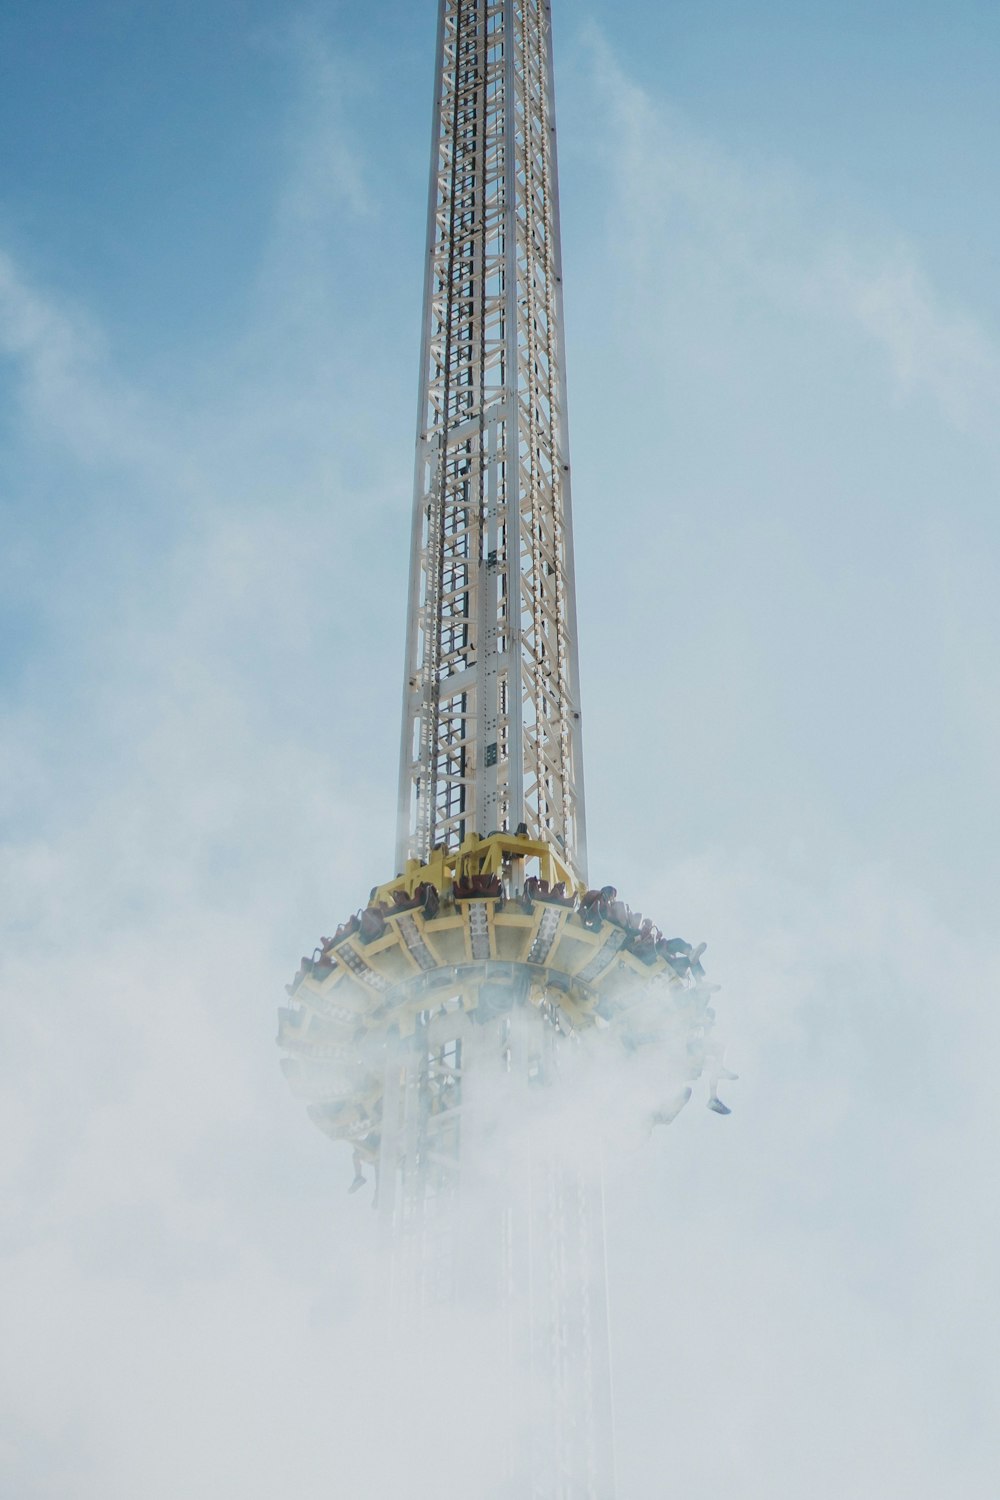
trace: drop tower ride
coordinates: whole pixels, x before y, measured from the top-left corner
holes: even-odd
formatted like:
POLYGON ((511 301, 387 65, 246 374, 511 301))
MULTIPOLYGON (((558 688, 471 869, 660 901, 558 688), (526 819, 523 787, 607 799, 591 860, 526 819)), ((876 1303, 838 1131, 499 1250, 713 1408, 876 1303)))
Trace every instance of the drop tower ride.
POLYGON ((611 1500, 616 1495, 600 1153, 568 1148, 550 1105, 574 1085, 575 1052, 596 1032, 622 1057, 658 1049, 664 1076, 663 1106, 650 1116, 665 1122, 681 1107, 708 1057, 712 1014, 697 948, 664 934, 621 902, 614 887, 588 888, 568 442, 550 5, 544 0, 439 0, 435 91, 400 768, 396 873, 302 963, 278 1025, 285 1072, 318 1126, 353 1149, 356 1188, 374 1175, 379 1211, 394 1247, 393 1314, 410 1327, 431 1326, 435 1308, 485 1300, 499 1312, 501 1389, 531 1391, 532 1421, 512 1400, 504 1495, 543 1500, 611 1500))

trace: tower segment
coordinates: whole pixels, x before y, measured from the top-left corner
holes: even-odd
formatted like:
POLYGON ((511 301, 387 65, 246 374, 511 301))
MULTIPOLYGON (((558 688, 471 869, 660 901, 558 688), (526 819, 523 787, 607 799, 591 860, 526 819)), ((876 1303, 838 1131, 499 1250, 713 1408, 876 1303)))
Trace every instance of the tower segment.
POLYGON ((442 0, 439 11, 401 755, 397 864, 428 858, 435 847, 458 848, 468 834, 518 830, 555 846, 574 880, 585 879, 586 855, 575 590, 574 585, 550 5, 544 0, 442 0))

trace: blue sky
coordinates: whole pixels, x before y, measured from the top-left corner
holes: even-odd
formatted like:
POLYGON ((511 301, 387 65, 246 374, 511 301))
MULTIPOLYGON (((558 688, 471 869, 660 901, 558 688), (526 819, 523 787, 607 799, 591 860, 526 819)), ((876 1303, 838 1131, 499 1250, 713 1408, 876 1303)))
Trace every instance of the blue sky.
MULTIPOLYGON (((919 1500, 948 1491, 995 1500, 997 1293, 997 887, 1000 639, 998 162, 1000 15, 987 4, 558 4, 556 22, 568 336, 592 874, 709 951, 730 1062, 740 1073, 727 1122, 695 1104, 614 1175, 610 1225, 624 1500, 714 1485, 734 1500, 811 1493, 818 1500, 919 1500)), ((360 901, 391 858, 433 35, 433 5, 36 3, 0 16, 0 508, 0 903, 0 1176, 11 1215, 0 1236, 0 1486, 22 1498, 325 1495, 333 1465, 365 1497, 370 1228, 365 1207, 343 1197, 350 1171, 287 1098, 272 1052, 273 1010, 299 954, 360 901), (300 1392, 332 1380, 339 1421, 318 1429, 300 1392)), ((455 1493, 482 1491, 472 1410, 455 1493)))

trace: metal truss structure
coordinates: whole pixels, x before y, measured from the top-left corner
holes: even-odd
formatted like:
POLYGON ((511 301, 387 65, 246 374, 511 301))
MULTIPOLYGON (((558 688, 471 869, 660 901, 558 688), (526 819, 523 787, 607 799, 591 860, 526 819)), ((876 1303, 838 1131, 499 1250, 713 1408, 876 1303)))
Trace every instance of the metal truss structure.
POLYGON ((566 399, 550 7, 546 0, 441 0, 439 19, 401 758, 397 869, 443 845, 454 849, 468 833, 518 829, 554 843, 579 881, 585 878, 586 860, 566 399))
POLYGON ((489 1299, 499 1343, 476 1363, 496 1370, 510 1403, 503 1500, 614 1500, 613 1430, 600 1151, 554 1146, 552 1103, 574 1094, 574 1060, 599 1037, 614 1068, 653 1057, 645 1124, 669 1123, 707 1062, 712 1012, 697 950, 629 910, 612 887, 587 890, 550 21, 548 0, 439 0, 436 84, 400 772, 397 874, 303 960, 278 1023, 285 1073, 322 1131, 353 1148, 356 1188, 374 1168, 380 1213, 393 1247, 393 1316, 433 1342, 444 1309, 489 1299), (525 1392, 530 1393, 531 1429, 525 1437, 525 1392))

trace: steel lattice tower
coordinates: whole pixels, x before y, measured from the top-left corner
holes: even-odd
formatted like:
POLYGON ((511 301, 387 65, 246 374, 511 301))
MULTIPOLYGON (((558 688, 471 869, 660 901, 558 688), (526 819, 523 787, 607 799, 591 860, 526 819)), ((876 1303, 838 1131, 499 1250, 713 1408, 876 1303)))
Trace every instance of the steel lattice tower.
POLYGON ((485 1302, 497 1310, 499 1386, 511 1395, 504 1496, 535 1500, 615 1500, 613 1436, 601 1173, 598 1161, 553 1145, 551 1102, 573 1088, 574 1056, 599 1029, 620 1057, 659 1049, 665 1093, 650 1122, 672 1119, 712 1052, 709 995, 697 951, 628 909, 611 886, 588 891, 571 519, 550 7, 546 0, 440 0, 399 791, 397 875, 303 960, 278 1025, 285 1072, 321 1130, 353 1147, 356 1188, 374 1167, 380 1213, 394 1248, 392 1306, 399 1321, 431 1330, 436 1308, 485 1302), (532 1392, 532 1422, 524 1429, 513 1392, 532 1392))
POLYGON ((436 844, 459 845, 467 832, 524 827, 558 848, 575 878, 585 879, 586 859, 566 395, 550 8, 543 0, 453 0, 440 6, 428 232, 401 767, 398 858, 427 857, 436 844))

